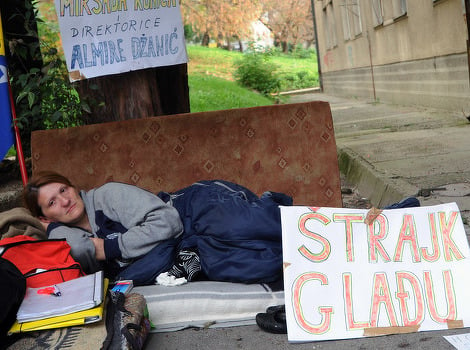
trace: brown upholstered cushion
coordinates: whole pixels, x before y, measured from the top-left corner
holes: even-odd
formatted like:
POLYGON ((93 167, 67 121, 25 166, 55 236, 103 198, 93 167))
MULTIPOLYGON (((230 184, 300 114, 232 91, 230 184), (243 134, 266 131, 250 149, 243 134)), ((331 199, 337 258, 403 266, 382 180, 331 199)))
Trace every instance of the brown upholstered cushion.
POLYGON ((36 131, 32 136, 33 173, 43 170, 55 170, 70 178, 79 189, 90 189, 111 180, 134 184, 154 192, 178 190, 198 180, 219 179, 228 180, 244 185, 258 194, 268 190, 286 193, 292 196, 296 205, 324 206, 342 207, 338 164, 333 125, 329 104, 325 102, 302 103, 154 117, 91 125, 80 127, 54 130, 36 131))

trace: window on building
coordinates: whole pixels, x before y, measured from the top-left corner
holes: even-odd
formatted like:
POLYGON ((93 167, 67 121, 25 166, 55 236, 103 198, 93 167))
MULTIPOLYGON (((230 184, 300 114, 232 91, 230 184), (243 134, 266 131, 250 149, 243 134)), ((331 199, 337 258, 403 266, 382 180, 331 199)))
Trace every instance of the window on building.
POLYGON ((353 37, 351 33, 350 24, 350 17, 348 11, 347 5, 347 1, 343 0, 340 6, 341 11, 342 23, 344 40, 349 40, 353 37))
POLYGON ((333 9, 333 5, 331 1, 328 1, 323 8, 323 18, 325 25, 324 29, 325 31, 326 43, 327 49, 331 49, 337 46, 336 30, 335 19, 333 9))
POLYGON ((353 39, 353 38, 362 33, 362 27, 360 9, 359 4, 359 0, 342 0, 341 7, 341 12, 342 18, 344 39, 347 40, 353 39))
POLYGON ((382 1, 380 0, 372 0, 372 10, 373 20, 374 26, 378 26, 383 24, 383 20, 382 1))
POLYGON ((407 14, 407 5, 406 0, 392 0, 393 16, 393 18, 397 18, 403 16, 407 14))
POLYGON ((361 14, 360 9, 359 0, 357 0, 353 6, 352 7, 352 12, 354 16, 354 32, 356 36, 362 33, 362 25, 361 14))
POLYGON ((401 17, 406 16, 407 12, 407 4, 406 0, 372 0, 372 11, 374 26, 385 25, 391 24, 401 17))

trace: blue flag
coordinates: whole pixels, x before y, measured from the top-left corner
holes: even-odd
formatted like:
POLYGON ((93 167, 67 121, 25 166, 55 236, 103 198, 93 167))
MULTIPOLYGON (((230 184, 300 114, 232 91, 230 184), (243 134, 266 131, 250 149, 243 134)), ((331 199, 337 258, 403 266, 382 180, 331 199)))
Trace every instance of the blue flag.
POLYGON ((8 81, 7 66, 6 62, 2 28, 1 17, 0 18, 0 161, 2 161, 8 151, 14 143, 14 134, 12 126, 12 116, 10 103, 9 86, 8 81))

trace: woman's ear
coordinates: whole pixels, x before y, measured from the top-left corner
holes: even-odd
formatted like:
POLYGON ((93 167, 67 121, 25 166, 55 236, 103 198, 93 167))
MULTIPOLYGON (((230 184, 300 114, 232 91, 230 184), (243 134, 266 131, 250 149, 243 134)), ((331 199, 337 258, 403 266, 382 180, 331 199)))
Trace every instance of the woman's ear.
POLYGON ((46 217, 44 216, 39 216, 38 218, 40 221, 45 231, 47 232, 48 227, 49 225, 52 221, 46 217))
POLYGON ((44 216, 39 216, 38 218, 41 222, 46 223, 51 223, 52 221, 48 218, 44 216))

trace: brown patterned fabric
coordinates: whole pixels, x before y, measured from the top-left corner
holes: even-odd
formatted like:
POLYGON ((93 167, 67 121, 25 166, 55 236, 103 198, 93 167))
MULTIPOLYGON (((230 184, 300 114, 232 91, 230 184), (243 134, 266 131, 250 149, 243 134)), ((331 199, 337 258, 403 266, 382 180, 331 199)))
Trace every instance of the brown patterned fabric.
POLYGON ((295 205, 342 207, 337 155, 331 111, 328 102, 314 102, 279 105, 154 117, 90 125, 80 127, 32 132, 32 159, 33 173, 43 170, 54 170, 68 177, 80 189, 89 189, 110 181, 119 181, 139 186, 153 192, 178 190, 200 180, 222 179, 234 182, 247 187, 259 195, 265 191, 283 192, 293 197, 295 205))

